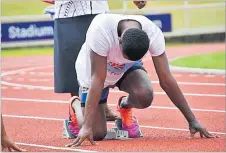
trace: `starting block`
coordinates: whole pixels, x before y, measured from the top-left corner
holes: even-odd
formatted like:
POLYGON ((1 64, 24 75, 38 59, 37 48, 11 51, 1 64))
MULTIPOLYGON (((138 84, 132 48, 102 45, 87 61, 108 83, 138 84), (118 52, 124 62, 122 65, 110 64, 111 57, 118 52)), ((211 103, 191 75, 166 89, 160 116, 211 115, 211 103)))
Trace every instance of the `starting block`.
POLYGON ((106 134, 105 140, 122 140, 129 139, 128 135, 128 131, 123 130, 119 130, 119 129, 115 127, 116 128, 109 129, 107 132, 107 136, 106 134))

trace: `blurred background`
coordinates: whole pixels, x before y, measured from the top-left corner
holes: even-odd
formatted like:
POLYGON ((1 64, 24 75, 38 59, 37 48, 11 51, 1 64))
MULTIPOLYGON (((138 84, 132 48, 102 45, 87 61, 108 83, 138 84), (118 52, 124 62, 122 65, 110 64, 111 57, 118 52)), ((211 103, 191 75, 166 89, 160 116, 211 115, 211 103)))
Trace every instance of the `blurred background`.
MULTIPOLYGON (((189 0, 157 0, 159 1, 153 0, 149 0, 147 6, 142 10, 137 10, 132 1, 114 0, 108 0, 110 8, 112 12, 119 12, 124 10, 127 13, 151 14, 156 13, 168 13, 172 14, 173 30, 177 30, 187 28, 197 28, 204 27, 202 28, 213 27, 224 27, 225 23, 225 5, 224 0, 189 0)), ((6 16, 8 17, 12 16, 37 15, 42 15, 44 9, 50 4, 44 3, 40 0, 2 0, 2 17, 6 16)))
MULTIPOLYGON (((208 42, 223 42, 225 39, 225 0, 149 0, 146 7, 140 10, 136 8, 132 1, 118 0, 108 0, 109 5, 112 13, 139 14, 145 15, 155 22, 162 30, 166 38, 167 45, 172 44, 178 44, 208 42)), ((33 47, 28 50, 29 54, 53 54, 53 20, 50 14, 44 14, 44 10, 50 7, 50 4, 42 2, 41 0, 2 0, 1 5, 2 35, 1 39, 2 55, 25 54, 26 54, 26 47, 33 47)))

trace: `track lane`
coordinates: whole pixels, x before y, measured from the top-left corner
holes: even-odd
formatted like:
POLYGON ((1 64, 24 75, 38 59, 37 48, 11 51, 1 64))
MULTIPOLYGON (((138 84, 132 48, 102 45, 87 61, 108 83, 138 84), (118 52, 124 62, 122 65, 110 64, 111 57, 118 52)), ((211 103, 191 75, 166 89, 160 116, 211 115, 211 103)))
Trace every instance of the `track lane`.
MULTIPOLYGON (((176 131, 178 132, 168 130, 148 129, 142 129, 143 133, 146 137, 135 139, 123 141, 115 141, 117 140, 110 141, 106 141, 98 142, 98 146, 90 146, 88 142, 83 145, 77 149, 93 150, 100 151, 112 152, 129 151, 162 151, 219 151, 224 152, 224 135, 220 138, 214 139, 194 139, 190 140, 188 139, 189 133, 182 131, 176 131), (212 145, 206 145, 210 143, 212 145)), ((49 146, 53 146, 62 147, 73 140, 62 139, 60 134, 61 132, 62 123, 58 121, 53 121, 25 119, 4 118, 6 122, 7 128, 10 134, 14 139, 15 141, 22 142, 28 142, 34 144, 43 144, 49 146), (13 129, 9 128, 16 124, 18 125, 13 129), (53 130, 50 133, 49 130, 53 130), (20 135, 17 134, 20 133, 20 135)))
MULTIPOLYGON (((196 139, 192 140, 186 139, 189 132, 168 130, 150 129, 142 128, 143 134, 147 136, 145 138, 122 141, 106 141, 100 142, 100 145, 94 147, 86 146, 78 147, 84 149, 88 149, 102 151, 132 151, 130 152, 139 151, 209 151, 214 152, 219 151, 224 152, 225 136, 217 139, 196 139)), ((23 119, 4 117, 8 133, 14 139, 19 142, 25 142, 34 143, 52 146, 58 146, 60 147, 71 141, 60 138, 61 128, 62 126, 60 121, 43 121, 31 119, 23 119), (50 128, 52 132, 48 132, 50 128)), ((167 53, 170 58, 181 56, 204 53, 213 52, 213 50, 225 50, 225 44, 219 43, 215 44, 201 44, 183 47, 173 47, 167 48, 167 53)), ((37 97, 36 98, 68 100, 69 95, 62 95, 56 94, 46 91, 32 90, 22 89, 24 91, 20 93, 20 89, 7 88, 9 89, 3 90, 3 96, 31 98, 37 97)), ((32 61, 23 64, 26 58, 18 60, 18 58, 3 58, 2 70, 5 71, 18 69, 20 68, 38 65, 43 65, 52 64, 52 56, 41 56, 37 57, 32 57, 32 61)), ((203 108, 225 108, 224 102, 225 97, 199 97, 185 96, 189 99, 189 104, 193 106, 199 106, 203 108)), ((195 76, 188 73, 180 77, 176 77, 176 80, 180 81, 184 81, 221 83, 225 83, 225 77, 221 75, 212 77, 212 76, 199 75, 195 76)), ((214 114, 224 114, 222 113, 208 113, 198 112, 197 116, 202 119, 203 122, 209 126, 213 122, 216 127, 210 126, 210 128, 222 128, 223 119, 220 115, 215 116, 214 114), (216 124, 217 120, 221 121, 220 125, 216 124)), ((153 123, 164 124, 173 124, 172 118, 175 119, 185 126, 185 122, 182 121, 183 117, 179 115, 170 118, 164 117, 165 114, 160 111, 153 111, 153 108, 147 111, 151 110, 153 123), (157 121, 154 119, 161 119, 161 117, 167 118, 167 121, 157 121)), ((162 97, 167 97, 164 95, 157 95, 153 104, 156 104, 164 106, 171 105, 167 99, 162 97)), ((143 62, 145 66, 150 73, 152 80, 158 79, 157 78, 154 72, 153 66, 151 66, 151 60, 143 62)), ((120 93, 112 93, 109 100, 113 101, 122 94, 120 93)), ((143 118, 143 114, 139 112, 134 113, 141 118, 140 122, 148 124, 143 118)), ((35 147, 27 147, 29 151, 38 151, 43 149, 35 147)), ((11 107, 16 107, 14 103, 9 102, 8 111, 11 112, 11 107)), ((45 115, 46 110, 40 107, 40 114, 45 115)), ((53 72, 52 68, 42 70, 40 71, 49 72, 53 72)), ((175 110, 163 110, 169 112, 173 115, 171 112, 175 113, 175 110)), ((43 105, 39 103, 36 107, 36 110, 38 108, 43 105)), ((38 76, 29 76, 28 78, 38 78, 38 76)), ((52 82, 50 81, 46 83, 46 84, 52 86, 52 82)), ((52 76, 43 77, 39 76, 47 79, 52 76)), ((65 110, 58 110, 61 112, 65 113, 65 110)), ((53 105, 48 103, 46 107, 53 105)), ((33 106, 27 106, 27 108, 33 108, 33 106)), ((5 79, 10 76, 7 76, 2 78, 5 79)), ((40 84, 45 86, 45 82, 40 84)), ((212 88, 206 86, 202 88, 212 88)), ((21 108, 21 103, 17 106, 21 108)), ((53 151, 48 149, 45 151, 53 151)), ((189 88, 184 90, 190 90, 189 88)), ((220 91, 223 92, 222 88, 220 91)), ((11 81, 16 79, 11 79, 11 81)), ((15 75, 11 76, 15 77, 15 75)))

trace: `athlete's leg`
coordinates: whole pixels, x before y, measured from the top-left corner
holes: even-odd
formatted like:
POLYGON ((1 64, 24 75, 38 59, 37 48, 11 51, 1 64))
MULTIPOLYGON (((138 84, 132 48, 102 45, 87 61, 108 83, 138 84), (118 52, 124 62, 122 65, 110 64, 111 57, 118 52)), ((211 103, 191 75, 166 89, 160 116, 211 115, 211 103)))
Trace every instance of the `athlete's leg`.
MULTIPOLYGON (((83 89, 82 93, 80 94, 81 100, 77 97, 72 97, 70 101, 69 110, 70 117, 69 119, 69 123, 64 123, 65 130, 67 134, 65 136, 69 138, 73 138, 77 137, 78 134, 81 127, 83 123, 84 110, 87 94, 88 91, 83 89)), ((103 91, 101 99, 99 103, 98 109, 95 115, 95 121, 93 127, 93 133, 94 139, 95 141, 99 141, 104 139, 107 133, 106 119, 105 115, 105 111, 104 109, 106 104, 106 100, 105 100, 109 93, 109 89, 107 88, 103 90, 103 91)))
POLYGON ((108 105, 107 102, 104 106, 104 108, 106 116, 106 120, 109 121, 115 121, 118 117, 108 105))
MULTIPOLYGON (((113 111, 106 103, 104 106, 104 108, 107 122, 108 121, 115 121, 118 117, 113 111)), ((79 96, 78 95, 77 93, 71 93, 71 97, 75 96, 79 96)), ((107 102, 107 99, 106 100, 107 102)))
POLYGON ((153 91, 152 87, 151 82, 147 74, 144 70, 140 69, 136 69, 127 74, 120 84, 120 90, 121 90, 128 93, 129 94, 126 100, 125 99, 121 105, 124 108, 133 108, 142 109, 146 108, 150 106, 153 100, 153 91))
POLYGON ((133 138, 143 136, 139 127, 138 121, 135 117, 134 119, 132 112, 132 108, 144 109, 151 105, 153 98, 153 92, 152 88, 151 83, 143 67, 138 62, 138 65, 136 66, 131 67, 123 76, 119 81, 117 84, 120 90, 121 90, 128 93, 128 97, 121 98, 119 99, 118 108, 121 116, 121 120, 117 120, 116 124, 118 128, 122 128, 124 130, 128 131, 129 135, 129 137, 133 138))

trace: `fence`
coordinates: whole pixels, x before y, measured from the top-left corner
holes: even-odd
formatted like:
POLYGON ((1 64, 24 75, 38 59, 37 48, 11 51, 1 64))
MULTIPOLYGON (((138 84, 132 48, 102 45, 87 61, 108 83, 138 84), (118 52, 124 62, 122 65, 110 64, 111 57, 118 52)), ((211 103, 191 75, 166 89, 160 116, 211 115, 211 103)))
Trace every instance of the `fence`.
MULTIPOLYGON (((123 9, 121 10, 116 10, 113 12, 117 13, 138 14, 142 13, 143 14, 151 14, 168 13, 172 14, 173 25, 173 30, 171 33, 167 33, 166 36, 190 35, 197 34, 211 33, 220 32, 225 32, 225 10, 226 2, 223 1, 217 2, 217 0, 213 1, 204 1, 207 2, 213 2, 211 3, 191 4, 190 5, 188 0, 184 0, 182 5, 157 7, 145 8, 141 10, 133 9, 128 9, 128 1, 124 0, 123 5, 123 9), (176 25, 179 19, 184 24, 178 25, 176 25), (177 15, 180 14, 182 15, 177 15)), ((190 1, 190 3, 194 2, 195 1, 190 1)), ((198 1, 201 2, 203 1, 198 1)))
MULTIPOLYGON (((225 2, 212 3, 196 4, 191 4, 186 0, 184 0, 183 5, 159 6, 152 6, 141 10, 130 8, 130 5, 128 1, 123 1, 121 9, 111 10, 112 13, 137 14, 143 14, 153 21, 163 30, 165 37, 169 37, 191 35, 196 35, 210 33, 220 33, 225 32, 225 2)), ((49 15, 33 15, 31 16, 19 16, 1 17, 2 23, 2 48, 15 47, 35 46, 42 45, 53 45, 53 22, 49 15)))

